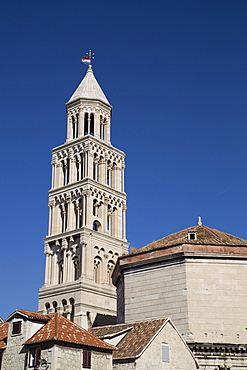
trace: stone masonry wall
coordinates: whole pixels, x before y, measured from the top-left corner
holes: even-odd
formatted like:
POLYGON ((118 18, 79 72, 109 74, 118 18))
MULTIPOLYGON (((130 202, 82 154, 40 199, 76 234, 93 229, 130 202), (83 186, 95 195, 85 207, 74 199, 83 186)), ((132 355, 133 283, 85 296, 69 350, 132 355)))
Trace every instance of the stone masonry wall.
POLYGON ((180 332, 184 333, 188 330, 187 309, 187 302, 186 279, 185 266, 183 263, 171 264, 168 261, 166 264, 162 263, 153 267, 134 268, 129 272, 125 272, 124 278, 125 290, 125 322, 142 320, 151 318, 166 317, 170 317, 177 327, 180 332))
POLYGON ((247 343, 246 319, 247 315, 247 296, 246 292, 247 286, 247 267, 246 262, 236 258, 228 259, 205 259, 189 259, 186 263, 187 290, 188 300, 189 328, 191 334, 189 340, 201 342, 222 343, 222 342, 231 343, 247 343))

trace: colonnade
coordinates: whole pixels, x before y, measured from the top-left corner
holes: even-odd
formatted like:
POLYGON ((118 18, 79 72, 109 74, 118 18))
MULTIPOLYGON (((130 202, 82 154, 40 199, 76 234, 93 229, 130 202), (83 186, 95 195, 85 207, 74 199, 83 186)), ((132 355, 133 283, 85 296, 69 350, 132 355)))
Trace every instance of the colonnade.
POLYGON ((125 203, 117 202, 106 196, 97 197, 98 195, 90 191, 85 191, 82 195, 74 197, 67 195, 60 200, 58 199, 51 200, 49 203, 49 235, 55 235, 84 227, 93 229, 117 238, 125 239, 125 214, 126 208, 125 203), (97 230, 92 226, 96 220, 98 226, 97 230))
POLYGON ((75 154, 68 153, 63 155, 62 159, 53 158, 52 165, 52 188, 58 188, 66 185, 70 183, 74 183, 85 178, 90 178, 102 184, 107 185, 118 191, 124 192, 124 166, 122 162, 118 163, 112 159, 105 158, 92 151, 84 150, 83 152, 75 154))
POLYGON ((68 111, 67 134, 67 141, 70 141, 74 139, 81 138, 84 136, 89 135, 95 136, 98 139, 104 140, 108 145, 110 142, 110 117, 108 113, 106 117, 101 113, 99 109, 97 109, 86 111, 83 107, 79 107, 79 108, 68 111))

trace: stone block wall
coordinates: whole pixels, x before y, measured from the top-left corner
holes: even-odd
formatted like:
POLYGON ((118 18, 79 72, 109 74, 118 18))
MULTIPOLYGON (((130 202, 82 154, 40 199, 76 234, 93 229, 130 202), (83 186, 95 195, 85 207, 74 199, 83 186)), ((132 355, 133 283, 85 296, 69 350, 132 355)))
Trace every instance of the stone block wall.
MULTIPOLYGON (((188 329, 187 291, 186 288, 186 275, 185 264, 181 262, 176 264, 162 262, 153 266, 134 267, 129 271, 124 271, 124 292, 123 289, 125 315, 124 320, 126 322, 142 320, 151 318, 166 317, 170 317, 176 324, 179 331, 185 333, 188 329)), ((119 311, 123 308, 118 308, 119 311)))

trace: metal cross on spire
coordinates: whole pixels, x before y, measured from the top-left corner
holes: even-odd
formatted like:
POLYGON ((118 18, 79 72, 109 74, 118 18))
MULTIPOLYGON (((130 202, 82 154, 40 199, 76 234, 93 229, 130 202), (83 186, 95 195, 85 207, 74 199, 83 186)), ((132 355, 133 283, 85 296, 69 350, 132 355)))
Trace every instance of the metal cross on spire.
POLYGON ((81 61, 85 64, 88 65, 92 65, 92 60, 94 59, 95 53, 92 52, 92 50, 89 50, 86 54, 86 56, 82 57, 81 61))

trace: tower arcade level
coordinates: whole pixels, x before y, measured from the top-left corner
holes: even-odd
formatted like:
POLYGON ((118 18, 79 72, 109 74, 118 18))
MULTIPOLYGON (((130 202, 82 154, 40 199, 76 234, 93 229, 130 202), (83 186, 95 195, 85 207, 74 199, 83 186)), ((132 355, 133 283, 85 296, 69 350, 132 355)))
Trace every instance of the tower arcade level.
POLYGON ((115 288, 111 282, 111 274, 118 257, 127 252, 128 248, 125 230, 126 195, 124 191, 124 153, 111 145, 110 130, 112 108, 93 74, 92 66, 89 65, 86 75, 66 105, 67 115, 67 138, 64 144, 52 150, 52 187, 49 193, 49 218, 48 235, 45 239, 44 251, 46 256, 44 285, 39 291, 39 311, 45 313, 59 312, 87 329, 91 325, 97 314, 110 315, 116 315, 116 297, 115 288))

